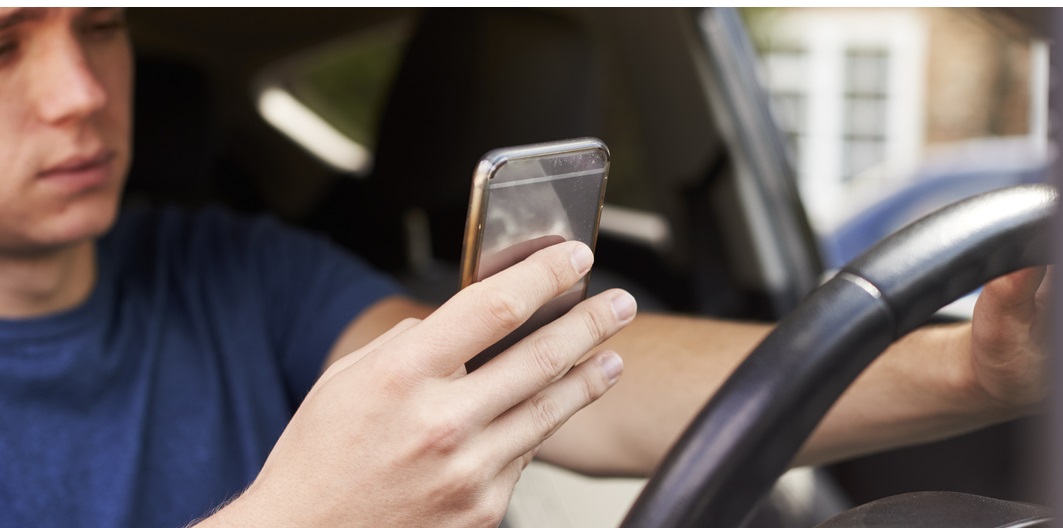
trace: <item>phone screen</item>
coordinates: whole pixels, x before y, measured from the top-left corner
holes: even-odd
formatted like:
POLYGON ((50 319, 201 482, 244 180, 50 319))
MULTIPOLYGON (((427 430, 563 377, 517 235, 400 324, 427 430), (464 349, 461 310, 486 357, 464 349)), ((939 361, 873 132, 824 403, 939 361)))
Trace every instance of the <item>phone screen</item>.
MULTIPOLYGON (((538 154, 526 157, 514 156, 495 166, 483 184, 481 217, 478 250, 475 260, 474 281, 479 281, 522 260, 539 249, 568 240, 579 240, 594 249, 608 169, 608 152, 602 147, 554 154, 538 154)), ((471 371, 538 328, 562 315, 586 296, 589 274, 580 282, 542 307, 519 329, 467 363, 467 370, 471 371)))

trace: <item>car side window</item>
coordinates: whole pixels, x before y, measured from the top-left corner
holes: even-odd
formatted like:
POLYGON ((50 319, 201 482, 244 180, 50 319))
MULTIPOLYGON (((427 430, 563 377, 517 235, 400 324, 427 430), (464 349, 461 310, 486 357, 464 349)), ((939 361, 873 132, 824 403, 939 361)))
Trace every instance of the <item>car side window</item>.
POLYGON ((881 238, 931 210, 976 193, 1013 184, 1040 180, 1047 161, 1047 45, 997 11, 974 9, 904 8, 784 8, 780 9, 745 9, 743 13, 760 55, 763 76, 771 96, 776 117, 787 136, 804 204, 822 245, 827 266, 838 267, 881 238))

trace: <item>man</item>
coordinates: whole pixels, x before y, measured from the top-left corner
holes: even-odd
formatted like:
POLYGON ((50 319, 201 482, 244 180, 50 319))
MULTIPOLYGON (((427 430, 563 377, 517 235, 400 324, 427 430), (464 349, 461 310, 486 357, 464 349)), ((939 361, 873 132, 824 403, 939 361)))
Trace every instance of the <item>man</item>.
MULTIPOLYGON (((457 295, 436 310, 401 297, 391 283, 324 243, 266 221, 236 218, 219 211, 115 213, 130 157, 131 55, 120 9, 0 8, 0 288, 0 501, 4 525, 172 525, 186 522, 233 498, 201 526, 481 526, 499 523, 520 472, 534 456, 588 473, 647 474, 707 396, 704 386, 719 383, 769 327, 666 316, 636 316, 635 300, 619 289, 599 294, 467 376, 462 365, 588 271, 594 258, 581 243, 559 243, 457 295)), ((1029 270, 988 285, 971 324, 914 332, 871 368, 826 419, 797 461, 804 464, 942 436, 1020 415, 1043 399, 1042 354, 1036 342, 1041 271, 1029 270)))

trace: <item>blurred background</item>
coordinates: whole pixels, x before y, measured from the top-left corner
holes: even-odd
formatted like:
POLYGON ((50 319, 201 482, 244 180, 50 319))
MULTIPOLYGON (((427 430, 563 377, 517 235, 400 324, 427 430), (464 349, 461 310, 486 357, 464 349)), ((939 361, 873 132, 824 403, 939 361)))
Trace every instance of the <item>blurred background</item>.
MULTIPOLYGON (((741 8, 741 14, 760 58, 759 70, 770 96, 777 123, 783 129, 807 214, 820 241, 828 267, 838 266, 878 239, 930 210, 970 194, 1022 181, 1037 181, 1051 154, 1047 140, 1048 47, 1021 10, 961 8, 741 8)), ((380 26, 285 59, 262 69, 259 87, 259 108, 266 119, 333 167, 359 174, 371 171, 381 112, 415 22, 411 17, 384 20, 380 26)), ((609 200, 617 205, 647 208, 643 188, 610 188, 609 200)), ((628 153, 620 137, 616 170, 625 170, 628 153)), ((607 118, 623 124, 623 105, 616 105, 617 116, 607 118)))

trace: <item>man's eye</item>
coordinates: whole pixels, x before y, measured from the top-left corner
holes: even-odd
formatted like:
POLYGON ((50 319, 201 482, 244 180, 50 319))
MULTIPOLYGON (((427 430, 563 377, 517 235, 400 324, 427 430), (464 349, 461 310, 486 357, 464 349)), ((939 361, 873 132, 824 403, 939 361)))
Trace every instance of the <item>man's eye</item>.
POLYGON ((125 17, 123 11, 109 15, 108 17, 97 20, 89 21, 85 27, 86 31, 93 36, 97 36, 103 38, 125 31, 126 25, 125 17))
POLYGON ((124 19, 119 18, 94 24, 92 28, 101 31, 107 31, 125 28, 126 24, 124 19))
POLYGON ((0 40, 0 64, 14 56, 18 49, 18 42, 14 40, 0 40))
POLYGON ((89 29, 94 32, 99 33, 111 33, 123 30, 126 26, 124 20, 116 20, 112 21, 102 22, 90 25, 89 29))

